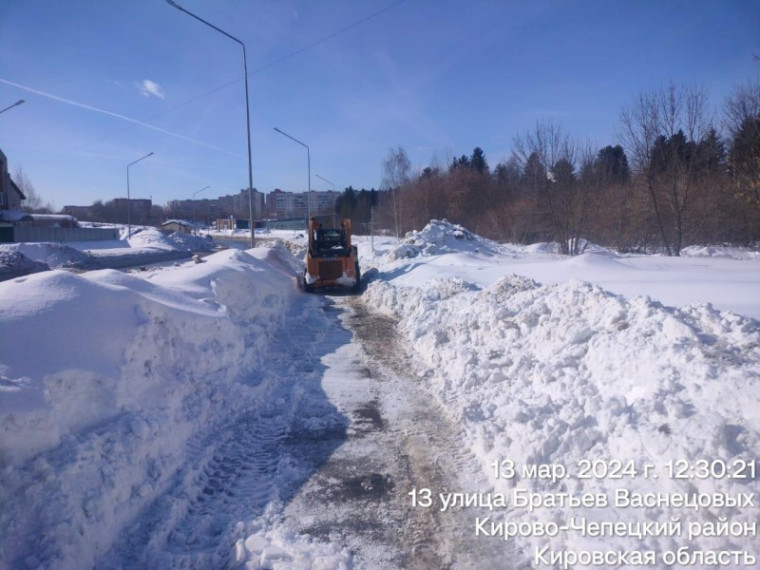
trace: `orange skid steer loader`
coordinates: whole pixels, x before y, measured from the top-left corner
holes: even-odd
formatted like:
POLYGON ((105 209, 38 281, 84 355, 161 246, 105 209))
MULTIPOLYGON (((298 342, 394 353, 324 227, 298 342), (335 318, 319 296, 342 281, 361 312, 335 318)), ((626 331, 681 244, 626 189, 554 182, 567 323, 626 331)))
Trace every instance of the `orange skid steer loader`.
POLYGON ((303 280, 304 291, 311 292, 319 288, 341 288, 359 292, 360 288, 360 272, 357 248, 351 242, 352 235, 350 219, 344 219, 339 228, 325 228, 314 219, 310 219, 308 227, 308 247, 305 259, 305 270, 303 280))

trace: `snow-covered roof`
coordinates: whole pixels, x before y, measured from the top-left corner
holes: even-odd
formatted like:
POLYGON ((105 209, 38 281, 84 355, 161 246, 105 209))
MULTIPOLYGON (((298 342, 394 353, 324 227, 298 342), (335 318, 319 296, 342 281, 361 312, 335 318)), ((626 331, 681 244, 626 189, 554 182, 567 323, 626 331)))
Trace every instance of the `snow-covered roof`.
POLYGON ((193 227, 193 223, 186 220, 176 219, 170 219, 168 220, 167 220, 160 225, 163 227, 169 225, 176 224, 182 226, 189 227, 189 228, 193 227))
POLYGON ((35 225, 71 227, 78 227, 78 221, 76 217, 66 214, 53 214, 31 213, 30 216, 37 224, 35 225))
POLYGON ((0 221, 7 222, 13 222, 11 223, 26 221, 33 221, 33 217, 27 213, 20 210, 0 210, 0 221))

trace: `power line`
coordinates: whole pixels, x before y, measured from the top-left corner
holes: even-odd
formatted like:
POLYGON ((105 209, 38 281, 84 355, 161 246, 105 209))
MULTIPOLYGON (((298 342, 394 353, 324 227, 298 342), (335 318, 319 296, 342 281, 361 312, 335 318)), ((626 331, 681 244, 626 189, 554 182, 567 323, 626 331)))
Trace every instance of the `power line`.
MULTIPOLYGON (((366 22, 408 1, 409 0, 398 0, 398 1, 319 39, 303 47, 272 62, 247 72, 249 76, 261 72, 286 61, 361 25, 366 22)), ((219 86, 199 95, 160 112, 143 120, 150 121, 161 117, 169 113, 198 101, 227 88, 243 80, 241 77, 219 86)), ((109 138, 125 131, 133 127, 128 127, 105 135, 83 146, 109 138)), ((150 127, 147 123, 142 123, 133 120, 132 122, 150 127)))
POLYGON ((287 60, 329 40, 366 22, 386 12, 407 1, 408 0, 400 0, 396 2, 337 31, 317 40, 312 43, 289 54, 271 63, 253 70, 249 74, 260 72, 274 66, 287 60))
POLYGON ((172 132, 167 130, 133 118, 84 103, 79 102, 23 85, 0 78, 0 82, 25 91, 56 101, 80 108, 109 116, 137 125, 189 142, 236 157, 240 156, 226 150, 180 134, 172 132))

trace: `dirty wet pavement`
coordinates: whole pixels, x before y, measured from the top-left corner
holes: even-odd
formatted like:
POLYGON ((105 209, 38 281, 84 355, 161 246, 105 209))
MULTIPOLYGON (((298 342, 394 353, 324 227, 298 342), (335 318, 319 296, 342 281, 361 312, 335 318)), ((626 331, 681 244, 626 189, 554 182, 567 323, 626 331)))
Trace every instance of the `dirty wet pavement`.
POLYGON ((336 297, 328 300, 327 310, 336 311, 341 322, 353 335, 353 340, 321 359, 326 368, 321 385, 328 398, 348 420, 346 439, 323 466, 304 485, 285 509, 287 524, 295 531, 322 540, 341 544, 352 551, 356 568, 438 569, 511 568, 509 545, 499 538, 475 536, 476 516, 493 516, 492 512, 470 508, 441 511, 437 501, 429 508, 413 507, 410 491, 428 488, 435 494, 442 492, 485 493, 490 488, 486 477, 478 470, 476 459, 467 450, 454 423, 412 375, 412 355, 399 341, 393 319, 369 311, 358 297, 336 297))

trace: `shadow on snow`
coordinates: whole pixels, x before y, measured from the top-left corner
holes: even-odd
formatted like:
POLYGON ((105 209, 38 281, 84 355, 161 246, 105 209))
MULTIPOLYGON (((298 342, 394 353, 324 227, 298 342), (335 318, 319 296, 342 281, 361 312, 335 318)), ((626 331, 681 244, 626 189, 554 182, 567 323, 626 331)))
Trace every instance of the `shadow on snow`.
POLYGON ((122 538, 101 561, 101 567, 183 567, 187 566, 224 567, 230 564, 235 542, 266 522, 256 522, 269 511, 280 512, 293 499, 300 489, 328 460, 333 453, 345 440, 349 420, 334 407, 321 387, 321 380, 326 369, 321 358, 351 341, 351 333, 340 325, 334 305, 326 298, 322 309, 324 326, 305 326, 279 331, 271 343, 272 353, 265 370, 253 373, 245 383, 256 392, 257 406, 224 422, 220 428, 191 439, 185 464, 176 474, 169 489, 144 509, 122 538))

